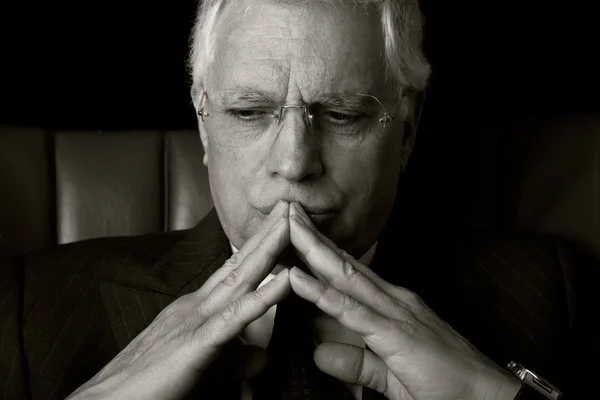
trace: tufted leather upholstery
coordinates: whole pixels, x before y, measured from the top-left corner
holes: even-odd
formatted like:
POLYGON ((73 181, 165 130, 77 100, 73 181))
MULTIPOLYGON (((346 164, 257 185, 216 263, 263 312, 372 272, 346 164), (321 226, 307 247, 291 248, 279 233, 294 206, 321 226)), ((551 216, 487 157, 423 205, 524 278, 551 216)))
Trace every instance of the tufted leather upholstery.
MULTIPOLYGON (((39 129, 0 125, 0 235, 0 255, 23 253, 57 244, 104 236, 130 235, 187 228, 196 224, 212 207, 206 168, 202 164, 203 149, 195 131, 58 132, 52 133, 39 129)), ((538 118, 489 126, 470 126, 440 127, 425 123, 418 139, 414 157, 409 164, 410 183, 399 195, 406 197, 427 216, 423 223, 429 226, 446 222, 468 228, 487 229, 504 229, 527 228, 564 236, 600 256, 600 115, 589 114, 538 118)))
POLYGON ((202 162, 203 149, 196 133, 191 131, 63 132, 51 133, 36 129, 4 126, 0 128, 0 164, 2 172, 0 179, 3 194, 0 199, 0 231, 2 235, 0 254, 17 254, 54 245, 103 236, 131 235, 188 228, 194 225, 213 207, 207 180, 207 171, 202 162))

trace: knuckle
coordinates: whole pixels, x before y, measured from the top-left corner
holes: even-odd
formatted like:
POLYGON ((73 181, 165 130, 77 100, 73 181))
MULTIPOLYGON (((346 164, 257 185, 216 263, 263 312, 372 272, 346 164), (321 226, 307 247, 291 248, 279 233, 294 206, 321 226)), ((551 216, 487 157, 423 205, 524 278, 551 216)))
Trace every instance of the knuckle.
POLYGON ((357 309, 359 307, 359 303, 355 300, 349 296, 345 295, 341 296, 342 307, 347 310, 349 311, 353 311, 357 309))
POLYGON ((416 335, 419 328, 420 324, 418 320, 411 311, 407 311, 401 316, 396 319, 392 320, 392 324, 394 329, 399 329, 409 335, 412 336, 416 335))
POLYGON ((227 286, 229 287, 233 287, 237 285, 241 278, 241 273, 239 268, 236 268, 231 270, 227 276, 223 279, 222 283, 227 286))
POLYGON ((209 298, 202 303, 195 307, 196 315, 199 319, 203 322, 210 317, 210 310, 214 310, 214 302, 209 298))
POLYGON ((344 277, 351 279, 355 279, 359 273, 356 269, 352 264, 352 263, 345 259, 342 263, 342 269, 344 277))
POLYGON ((364 386, 372 387, 376 389, 379 393, 385 393, 385 388, 380 378, 379 380, 377 374, 378 371, 374 368, 364 368, 364 351, 363 356, 358 359, 356 367, 358 371, 359 381, 364 386))
POLYGON ((243 310, 243 301, 237 300, 230 303, 224 307, 221 313, 221 317, 226 324, 228 324, 237 319, 242 314, 243 310))
POLYGON ((334 244, 333 251, 339 256, 344 259, 346 259, 350 257, 348 253, 345 250, 338 247, 334 244))
POLYGON ((423 302, 420 296, 416 293, 410 290, 406 289, 405 290, 405 297, 407 302, 412 305, 415 306, 421 305, 423 302))
POLYGON ((425 305, 422 299, 419 295, 412 291, 408 289, 401 287, 395 286, 392 290, 391 295, 401 307, 410 309, 415 315, 418 311, 423 309, 425 305))
POLYGON ((361 304, 350 296, 342 294, 340 300, 341 316, 345 316, 354 312, 361 308, 361 304))
POLYGON ((364 367, 365 355, 364 351, 361 351, 360 357, 356 357, 353 369, 356 373, 357 378, 358 377, 357 381, 362 383, 364 386, 368 386, 372 379, 372 377, 366 375, 366 370, 364 367))
MULTIPOLYGON (((334 297, 339 296, 339 292, 333 287, 329 285, 326 285, 326 287, 319 295, 317 299, 316 304, 317 306, 322 305, 327 302, 327 299, 336 298, 334 297)), ((336 317, 335 314, 334 317, 336 317)))
POLYGON ((239 264, 245 257, 242 249, 239 250, 230 256, 231 257, 226 261, 224 265, 227 266, 231 266, 239 264))
POLYGON ((334 286, 343 287, 353 283, 359 283, 355 281, 360 280, 360 273, 349 261, 345 260, 340 260, 339 269, 342 273, 336 273, 330 278, 331 282, 334 286))
POLYGON ((247 297, 246 301, 257 303, 264 309, 268 309, 269 305, 260 289, 255 291, 251 292, 246 295, 247 297))
POLYGON ((390 309, 395 310, 402 307, 398 300, 390 296, 384 291, 378 291, 374 296, 373 302, 377 305, 386 309, 390 309))
POLYGON ((344 261, 342 268, 343 274, 344 279, 354 286, 357 287, 371 286, 371 282, 369 278, 355 267, 350 261, 344 261))
POLYGON ((178 302, 174 302, 170 304, 160 312, 157 318, 158 319, 162 320, 164 324, 164 322, 169 321, 176 318, 181 314, 180 305, 178 302))

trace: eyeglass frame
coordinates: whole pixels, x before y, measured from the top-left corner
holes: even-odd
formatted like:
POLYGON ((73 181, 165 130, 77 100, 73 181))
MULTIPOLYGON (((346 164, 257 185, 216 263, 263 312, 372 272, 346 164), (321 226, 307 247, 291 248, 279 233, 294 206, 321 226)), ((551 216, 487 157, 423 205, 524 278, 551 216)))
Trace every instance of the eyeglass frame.
MULTIPOLYGON (((292 108, 303 108, 305 120, 309 127, 312 127, 314 115, 310 114, 308 108, 312 103, 305 103, 301 105, 295 104, 283 105, 278 108, 279 112, 278 116, 274 115, 276 125, 279 125, 284 118, 284 110, 292 108)), ((367 94, 358 93, 357 95, 371 97, 379 104, 380 104, 383 110, 383 117, 379 118, 378 122, 383 125, 384 130, 389 123, 393 122, 397 113, 389 114, 387 109, 379 99, 375 96, 367 94)), ((202 96, 200 100, 200 107, 197 112, 198 116, 200 116, 202 123, 205 119, 211 115, 204 111, 204 107, 205 99, 208 99, 208 95, 206 91, 202 91, 202 96)))

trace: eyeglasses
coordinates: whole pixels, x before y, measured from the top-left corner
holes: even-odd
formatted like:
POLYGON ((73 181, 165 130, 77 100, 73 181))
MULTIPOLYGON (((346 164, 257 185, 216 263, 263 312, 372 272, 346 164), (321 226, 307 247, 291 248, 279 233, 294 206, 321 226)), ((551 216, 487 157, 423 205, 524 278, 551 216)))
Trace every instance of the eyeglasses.
POLYGON ((207 123, 207 131, 219 145, 229 147, 247 147, 267 137, 273 137, 281 131, 286 113, 301 109, 306 130, 325 148, 347 151, 362 151, 373 147, 385 133, 388 126, 395 118, 395 113, 390 113, 379 99, 373 95, 341 93, 321 94, 310 103, 300 104, 280 105, 267 93, 232 91, 216 92, 209 96, 205 91, 202 95, 198 114, 203 122, 207 123))

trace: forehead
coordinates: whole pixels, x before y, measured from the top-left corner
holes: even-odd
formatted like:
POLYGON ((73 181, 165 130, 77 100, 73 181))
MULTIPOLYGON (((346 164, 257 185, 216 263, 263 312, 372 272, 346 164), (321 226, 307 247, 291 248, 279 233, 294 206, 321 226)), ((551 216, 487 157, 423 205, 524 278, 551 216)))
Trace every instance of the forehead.
POLYGON ((358 92, 376 94, 385 88, 385 71, 383 39, 378 16, 372 9, 368 13, 364 8, 339 5, 334 7, 314 3, 307 8, 289 7, 275 4, 269 1, 247 0, 237 0, 221 16, 216 32, 216 53, 207 78, 207 90, 214 91, 253 87, 268 91, 277 97, 286 97, 297 92, 304 98, 309 100, 321 92, 358 92))

